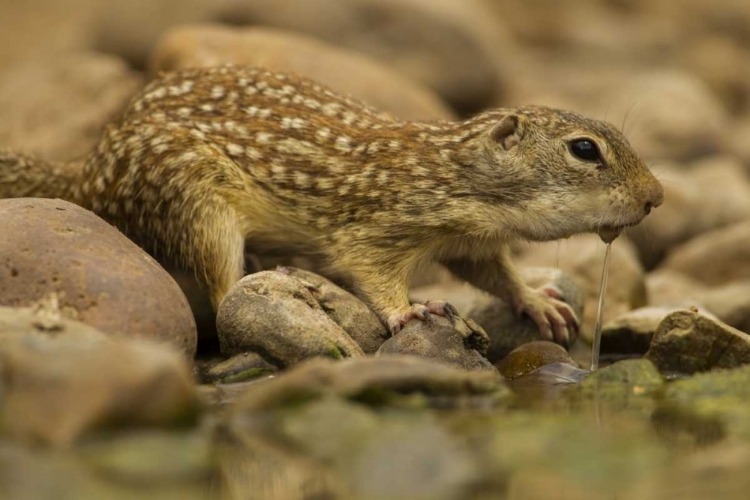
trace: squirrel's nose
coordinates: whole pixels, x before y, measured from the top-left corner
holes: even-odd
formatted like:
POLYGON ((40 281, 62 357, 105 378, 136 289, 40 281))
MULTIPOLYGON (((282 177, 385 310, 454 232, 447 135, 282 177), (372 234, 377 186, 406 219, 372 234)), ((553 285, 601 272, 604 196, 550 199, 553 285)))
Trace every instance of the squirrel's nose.
POLYGON ((650 191, 648 194, 647 200, 644 207, 646 214, 649 214, 652 209, 658 207, 663 203, 664 199, 664 191, 662 186, 660 182, 654 178, 650 184, 650 191))

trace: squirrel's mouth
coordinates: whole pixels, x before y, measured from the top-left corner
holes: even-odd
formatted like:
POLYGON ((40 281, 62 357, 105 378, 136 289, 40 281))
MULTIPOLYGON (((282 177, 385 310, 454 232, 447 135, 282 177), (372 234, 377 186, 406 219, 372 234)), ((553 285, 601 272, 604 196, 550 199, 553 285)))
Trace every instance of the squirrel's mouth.
POLYGON ((637 220, 626 223, 622 223, 615 225, 610 225, 604 224, 599 226, 596 232, 605 243, 610 243, 619 236, 619 235, 625 228, 632 227, 640 223, 642 219, 637 220))

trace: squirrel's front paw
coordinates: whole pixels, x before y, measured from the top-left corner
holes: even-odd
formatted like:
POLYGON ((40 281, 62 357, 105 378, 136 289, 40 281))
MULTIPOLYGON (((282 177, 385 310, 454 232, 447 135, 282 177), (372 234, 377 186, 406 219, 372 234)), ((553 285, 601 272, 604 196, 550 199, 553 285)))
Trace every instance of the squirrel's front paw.
POLYGON ((429 321, 431 314, 448 317, 452 320, 458 313, 456 309, 449 303, 442 301, 429 301, 423 304, 413 304, 402 311, 393 313, 388 316, 388 326, 392 334, 396 334, 411 320, 416 318, 425 321, 429 321))
POLYGON ((561 300, 561 295, 557 290, 551 287, 547 287, 537 290, 527 288, 523 294, 514 301, 515 310, 519 314, 526 314, 537 324, 544 339, 552 340, 565 347, 569 346, 577 335, 580 325, 575 313, 569 305, 561 300))

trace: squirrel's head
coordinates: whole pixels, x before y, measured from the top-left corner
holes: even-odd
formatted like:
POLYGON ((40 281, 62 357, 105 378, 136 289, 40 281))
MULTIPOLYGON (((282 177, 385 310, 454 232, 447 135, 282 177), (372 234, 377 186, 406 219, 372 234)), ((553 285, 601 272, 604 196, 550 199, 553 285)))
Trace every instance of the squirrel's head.
POLYGON ((484 140, 484 168, 490 173, 512 174, 520 194, 516 198, 519 222, 516 227, 522 237, 533 240, 550 240, 585 232, 597 232, 605 240, 614 239, 621 229, 637 224, 654 208, 663 203, 663 187, 632 148, 622 133, 608 123, 587 118, 575 113, 536 106, 530 106, 507 112, 493 121, 484 140))

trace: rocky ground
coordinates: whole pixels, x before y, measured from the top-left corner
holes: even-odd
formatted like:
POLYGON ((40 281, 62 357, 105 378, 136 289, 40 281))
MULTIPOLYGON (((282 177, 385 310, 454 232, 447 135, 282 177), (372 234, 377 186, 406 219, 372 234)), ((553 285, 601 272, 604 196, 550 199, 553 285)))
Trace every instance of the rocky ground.
POLYGON ((252 273, 233 287, 216 316, 190 274, 157 261, 89 211, 59 200, 0 199, 0 498, 505 499, 663 499, 746 498, 750 485, 750 157, 750 3, 744 0, 585 0, 574 2, 507 0, 175 0, 118 2, 29 0, 0 6, 0 148, 20 148, 53 160, 75 160, 93 146, 103 125, 158 71, 227 62, 264 65, 305 74, 407 119, 451 119, 496 106, 539 103, 572 109, 619 125, 665 186, 666 201, 642 223, 614 241, 602 343, 602 370, 587 373, 604 245, 593 234, 547 244, 520 244, 513 250, 529 285, 554 287, 584 321, 580 336, 569 350, 542 340, 530 319, 515 317, 505 303, 455 280, 439 266, 425 271, 413 280, 412 300, 447 298, 462 315, 457 321, 412 322, 393 338, 363 302, 320 275, 302 258, 247 255, 252 273))

